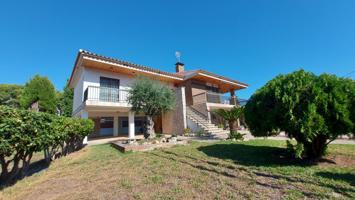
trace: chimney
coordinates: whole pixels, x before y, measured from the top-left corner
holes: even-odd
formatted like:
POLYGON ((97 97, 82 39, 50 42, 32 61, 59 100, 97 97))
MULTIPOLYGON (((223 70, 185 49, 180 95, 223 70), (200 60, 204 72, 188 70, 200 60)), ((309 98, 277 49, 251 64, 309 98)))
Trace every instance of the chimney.
POLYGON ((184 72, 184 64, 180 62, 178 62, 174 65, 176 66, 176 71, 177 73, 182 72, 184 72))

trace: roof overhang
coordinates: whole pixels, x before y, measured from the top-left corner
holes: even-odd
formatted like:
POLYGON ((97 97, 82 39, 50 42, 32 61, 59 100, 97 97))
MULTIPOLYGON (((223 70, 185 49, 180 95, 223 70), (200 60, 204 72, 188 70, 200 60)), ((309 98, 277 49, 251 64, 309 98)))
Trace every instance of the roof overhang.
POLYGON ((77 57, 69 82, 69 86, 73 88, 73 82, 74 76, 76 72, 80 66, 85 66, 86 68, 97 69, 111 72, 116 73, 125 74, 129 76, 134 76, 141 75, 151 77, 152 79, 167 82, 178 83, 184 80, 182 76, 176 74, 165 72, 148 67, 143 66, 114 59, 98 55, 84 51, 80 50, 77 57))
POLYGON ((83 50, 79 50, 73 69, 69 82, 69 87, 74 87, 74 83, 76 79, 75 75, 76 75, 79 68, 83 66, 87 68, 102 70, 114 73, 126 74, 133 77, 139 75, 147 76, 153 79, 166 82, 170 82, 176 84, 182 83, 183 81, 191 79, 213 84, 218 85, 218 86, 222 92, 228 92, 232 90, 237 90, 247 88, 248 86, 247 84, 222 76, 203 70, 195 70, 185 74, 173 73, 166 72, 149 67, 128 62, 96 54, 83 50))
POLYGON ((244 83, 243 83, 218 75, 202 70, 198 70, 193 73, 185 77, 185 80, 191 79, 192 80, 196 80, 211 83, 217 85, 222 92, 228 92, 232 90, 238 90, 243 89, 248 87, 248 85, 244 83))
POLYGON ((141 68, 137 68, 126 65, 121 64, 110 61, 105 60, 91 57, 87 55, 83 56, 83 64, 85 67, 92 68, 96 68, 101 69, 108 70, 112 72, 121 73, 131 75, 139 75, 152 76, 160 80, 171 81, 181 81, 184 79, 179 77, 178 77, 149 70, 141 68))

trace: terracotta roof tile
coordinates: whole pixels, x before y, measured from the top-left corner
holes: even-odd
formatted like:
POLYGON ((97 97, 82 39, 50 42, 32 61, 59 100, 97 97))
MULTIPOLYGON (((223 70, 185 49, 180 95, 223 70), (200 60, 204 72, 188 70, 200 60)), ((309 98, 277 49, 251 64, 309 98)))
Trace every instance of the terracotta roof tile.
POLYGON ((133 63, 125 61, 118 59, 105 56, 94 53, 84 50, 80 50, 80 54, 81 53, 84 55, 86 55, 113 62, 119 64, 135 68, 149 71, 157 73, 175 77, 179 78, 183 78, 183 76, 175 73, 172 73, 163 71, 146 66, 133 63))
MULTIPOLYGON (((76 62, 78 62, 77 61, 80 56, 80 55, 92 57, 103 60, 131 67, 142 70, 150 71, 156 73, 170 76, 186 80, 186 79, 190 79, 194 77, 195 76, 199 75, 199 73, 207 74, 207 75, 222 79, 239 84, 243 85, 248 86, 247 84, 239 82, 240 81, 233 80, 226 77, 222 76, 203 70, 193 70, 185 71, 177 73, 172 73, 163 71, 146 66, 133 63, 114 58, 101 55, 84 50, 80 49, 78 55, 76 62)), ((75 64, 70 81, 71 82, 72 77, 77 63, 75 63, 75 64)))

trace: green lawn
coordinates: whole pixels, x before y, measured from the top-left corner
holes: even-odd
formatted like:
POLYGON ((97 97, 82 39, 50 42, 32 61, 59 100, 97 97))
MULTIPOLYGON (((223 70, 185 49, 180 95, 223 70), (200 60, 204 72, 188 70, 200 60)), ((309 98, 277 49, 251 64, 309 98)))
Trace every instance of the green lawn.
POLYGON ((36 200, 45 199, 244 199, 248 198, 279 199, 302 199, 307 198, 326 199, 355 199, 355 145, 330 145, 328 158, 316 166, 303 162, 297 162, 290 160, 285 150, 285 141, 259 140, 244 142, 193 143, 189 145, 152 151, 122 154, 109 145, 101 145, 88 147, 67 157, 57 160, 51 164, 47 170, 35 174, 22 180, 0 192, 0 199, 32 199, 36 200))

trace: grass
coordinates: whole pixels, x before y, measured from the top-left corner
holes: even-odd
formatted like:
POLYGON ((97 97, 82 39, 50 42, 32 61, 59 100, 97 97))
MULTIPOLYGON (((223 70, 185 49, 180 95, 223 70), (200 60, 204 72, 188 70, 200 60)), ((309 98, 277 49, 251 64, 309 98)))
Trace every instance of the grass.
POLYGON ((122 154, 109 145, 100 145, 88 147, 80 151, 55 161, 45 170, 25 178, 14 185, 0 191, 0 199, 143 199, 252 199, 256 198, 273 199, 302 199, 306 198, 325 199, 355 199, 355 145, 330 145, 329 156, 318 165, 300 161, 294 161, 288 157, 285 148, 285 141, 261 140, 254 140, 246 142, 193 143, 186 146, 178 146, 173 148, 156 150, 149 152, 142 152, 122 154))

